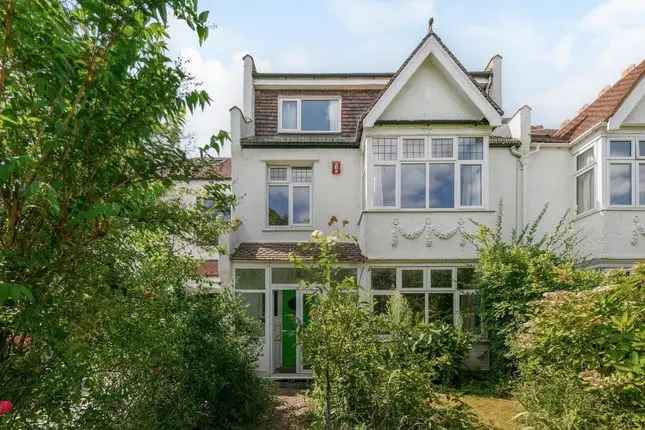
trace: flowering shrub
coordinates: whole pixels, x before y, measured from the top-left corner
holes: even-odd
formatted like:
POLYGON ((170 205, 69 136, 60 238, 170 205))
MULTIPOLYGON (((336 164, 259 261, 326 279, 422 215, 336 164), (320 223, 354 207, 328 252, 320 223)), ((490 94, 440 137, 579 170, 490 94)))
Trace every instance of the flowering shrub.
POLYGON ((512 343, 514 352, 519 359, 520 377, 518 396, 528 410, 527 419, 534 428, 554 429, 585 428, 642 428, 645 424, 645 315, 645 264, 640 264, 629 276, 617 274, 608 277, 606 285, 584 292, 554 292, 545 294, 543 299, 535 303, 531 318, 521 329, 512 343))

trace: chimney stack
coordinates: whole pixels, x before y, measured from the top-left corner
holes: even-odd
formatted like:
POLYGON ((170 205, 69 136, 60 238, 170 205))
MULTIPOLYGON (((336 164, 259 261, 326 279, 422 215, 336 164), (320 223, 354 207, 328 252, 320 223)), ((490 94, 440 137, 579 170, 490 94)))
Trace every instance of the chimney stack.
POLYGON ((490 96, 497 104, 501 108, 503 108, 502 103, 502 59, 501 55, 497 54, 492 57, 485 69, 486 70, 492 72, 491 81, 489 85, 488 92, 490 96))

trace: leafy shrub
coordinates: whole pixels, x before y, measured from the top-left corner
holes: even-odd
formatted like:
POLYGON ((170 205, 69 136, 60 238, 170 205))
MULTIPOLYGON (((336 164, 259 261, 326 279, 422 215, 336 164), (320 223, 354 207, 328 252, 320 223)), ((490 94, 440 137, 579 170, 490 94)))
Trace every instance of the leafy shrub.
POLYGON ((382 429, 413 428, 470 428, 473 421, 464 404, 447 402, 437 394, 433 381, 447 378, 459 366, 468 347, 468 337, 441 325, 429 325, 417 320, 405 300, 399 295, 394 295, 388 304, 386 314, 380 316, 374 315, 369 305, 361 301, 356 280, 350 277, 337 282, 333 276, 337 263, 335 252, 336 237, 314 232, 313 241, 319 256, 311 262, 293 261, 302 269, 308 272, 308 288, 317 288, 318 292, 310 297, 310 322, 300 330, 304 354, 314 376, 313 396, 317 406, 315 426, 329 428, 359 428, 382 429), (451 342, 438 338, 445 335, 456 337, 451 342))
POLYGON ((267 384, 255 375, 255 362, 258 354, 257 323, 248 316, 237 299, 226 292, 209 295, 185 295, 184 287, 194 274, 194 262, 173 254, 165 238, 152 235, 132 235, 118 245, 111 243, 105 253, 99 253, 100 261, 86 261, 93 269, 93 277, 78 273, 86 282, 73 289, 54 289, 37 297, 37 301, 23 308, 7 307, 0 314, 0 321, 16 339, 26 332, 31 340, 28 347, 10 346, 0 364, 0 398, 13 400, 14 412, 0 418, 0 427, 14 429, 54 426, 58 428, 118 429, 191 428, 256 428, 267 407, 269 394, 267 384), (132 272, 108 270, 127 263, 132 265, 132 272))
POLYGON ((535 303, 531 317, 513 341, 513 350, 519 359, 520 377, 517 395, 528 411, 526 418, 533 428, 553 429, 638 428, 645 426, 645 317, 645 265, 640 264, 630 276, 611 275, 607 285, 583 292, 555 292, 546 294, 543 299, 535 303))
POLYGON ((578 233, 574 230, 566 214, 551 232, 537 238, 537 232, 541 221, 547 208, 543 209, 534 222, 517 231, 513 231, 508 241, 502 229, 502 208, 500 204, 496 226, 492 228, 481 224, 477 233, 469 237, 479 251, 479 259, 476 269, 479 281, 479 290, 482 316, 490 346, 491 369, 499 381, 506 381, 516 371, 516 363, 510 348, 510 342, 519 328, 527 319, 532 307, 532 302, 541 298, 544 293, 559 290, 585 290, 599 285, 603 278, 602 274, 596 271, 580 270, 576 268, 581 259, 576 253, 576 247, 579 241, 578 233))

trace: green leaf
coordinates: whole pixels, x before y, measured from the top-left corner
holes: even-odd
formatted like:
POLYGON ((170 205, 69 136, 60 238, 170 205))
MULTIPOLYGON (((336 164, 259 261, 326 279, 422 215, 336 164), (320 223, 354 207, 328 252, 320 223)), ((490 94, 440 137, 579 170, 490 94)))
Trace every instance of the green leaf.
POLYGON ((17 302, 24 301, 33 302, 33 295, 31 291, 28 287, 13 283, 6 283, 0 282, 0 305, 4 305, 6 302, 11 301, 17 302))

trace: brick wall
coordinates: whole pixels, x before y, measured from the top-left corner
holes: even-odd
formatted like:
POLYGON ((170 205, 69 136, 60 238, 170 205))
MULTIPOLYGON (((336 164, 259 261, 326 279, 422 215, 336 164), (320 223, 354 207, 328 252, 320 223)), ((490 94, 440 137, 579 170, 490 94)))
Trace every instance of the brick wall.
POLYGON ((381 91, 377 89, 347 90, 273 90, 257 89, 255 92, 255 131, 257 136, 271 136, 277 134, 278 110, 278 97, 281 96, 323 95, 328 96, 341 96, 341 135, 344 137, 354 137, 357 123, 363 113, 368 109, 378 96, 381 91))

